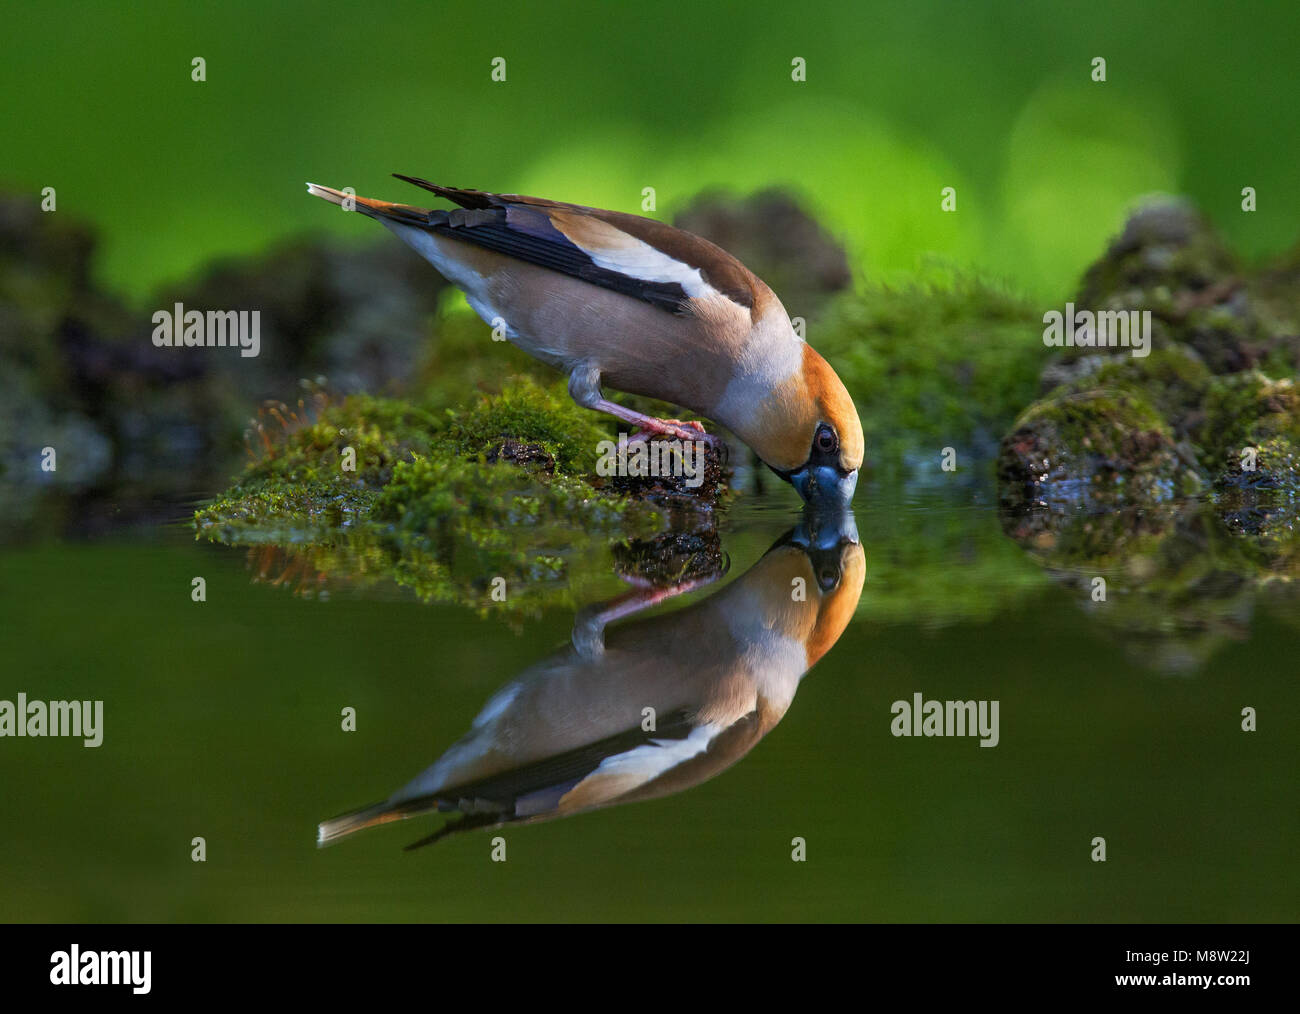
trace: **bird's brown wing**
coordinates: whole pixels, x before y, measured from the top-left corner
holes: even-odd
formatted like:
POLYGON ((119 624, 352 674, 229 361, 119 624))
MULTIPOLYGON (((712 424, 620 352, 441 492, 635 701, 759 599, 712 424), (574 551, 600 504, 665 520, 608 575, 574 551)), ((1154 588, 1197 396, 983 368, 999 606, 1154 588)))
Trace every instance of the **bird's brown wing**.
POLYGON ((427 228, 645 301, 673 313, 691 313, 690 300, 718 294, 753 315, 771 294, 767 286, 734 257, 705 239, 653 219, 519 195, 500 195, 469 189, 440 186, 418 178, 394 175, 461 206, 459 211, 429 213, 427 228))
POLYGON ((480 778, 448 786, 419 800, 405 800, 401 805, 408 808, 433 802, 443 810, 459 809, 469 812, 493 812, 500 823, 538 814, 554 808, 565 793, 599 768, 606 760, 644 746, 685 739, 694 728, 687 713, 679 710, 660 718, 655 731, 648 732, 639 726, 585 745, 480 778), (520 812, 521 805, 526 807, 526 812, 520 812))

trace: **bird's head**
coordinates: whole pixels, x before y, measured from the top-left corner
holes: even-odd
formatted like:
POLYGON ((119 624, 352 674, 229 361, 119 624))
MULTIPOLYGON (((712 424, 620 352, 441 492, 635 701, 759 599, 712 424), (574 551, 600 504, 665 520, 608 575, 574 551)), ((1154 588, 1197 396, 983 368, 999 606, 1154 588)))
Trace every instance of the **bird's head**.
POLYGON ((838 375, 810 345, 801 345, 802 367, 764 398, 756 411, 757 423, 754 435, 747 441, 775 473, 792 484, 803 500, 815 509, 843 509, 851 503, 864 455, 864 438, 857 410, 838 375))

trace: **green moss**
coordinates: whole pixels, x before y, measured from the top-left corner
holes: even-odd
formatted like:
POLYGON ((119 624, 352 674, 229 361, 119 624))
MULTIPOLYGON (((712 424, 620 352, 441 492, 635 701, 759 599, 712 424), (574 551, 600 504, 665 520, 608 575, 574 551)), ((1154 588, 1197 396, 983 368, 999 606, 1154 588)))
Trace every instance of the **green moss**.
POLYGON ((608 541, 651 535, 661 527, 661 517, 648 505, 596 489, 586 478, 594 468, 597 443, 608 435, 595 415, 577 408, 565 394, 562 380, 546 389, 530 378, 512 378, 497 395, 483 396, 470 409, 433 414, 427 407, 361 395, 333 404, 318 398, 314 413, 274 407, 265 412, 249 443, 262 449, 230 491, 194 514, 197 535, 230 544, 292 549, 298 570, 323 578, 368 583, 384 579, 412 589, 421 599, 464 603, 481 611, 499 610, 517 618, 556 603, 571 604, 568 568, 573 559, 589 554, 593 534, 608 541), (545 467, 525 466, 493 453, 507 440, 526 447, 545 467), (346 449, 355 451, 355 471, 343 469, 346 449), (505 581, 505 598, 493 594, 497 577, 505 581))
POLYGON ((1145 398, 1132 391, 1098 388, 1077 392, 1063 387, 1028 408, 1004 442, 998 466, 1008 503, 1025 496, 1061 497, 1099 502, 1133 500, 1160 500, 1198 490, 1201 478, 1181 461, 1167 423, 1145 398))
POLYGON ((1150 430, 1167 435, 1168 429, 1160 414, 1138 393, 1095 388, 1078 392, 1066 391, 1030 406, 1017 421, 1018 427, 1045 420, 1060 431, 1064 443, 1081 454, 1090 453, 1114 457, 1120 454, 1119 442, 1127 431, 1150 430))
POLYGON ((1135 398, 1146 402, 1176 434, 1184 431, 1198 411, 1212 380, 1210 372, 1201 360, 1180 347, 1176 346, 1152 350, 1148 356, 1139 358, 1126 355, 1110 357, 1102 367, 1075 388, 1086 386, 1126 392, 1135 398))
POLYGON ((1274 380, 1259 371, 1248 372, 1214 379, 1207 392, 1204 404, 1204 420, 1194 433, 1204 459, 1214 472, 1237 467, 1243 448, 1255 447, 1276 437, 1300 446, 1300 390, 1291 378, 1274 380))
POLYGON ((439 423, 434 416, 420 408, 401 401, 357 394, 335 404, 322 403, 314 422, 276 406, 266 408, 247 441, 259 452, 240 480, 240 487, 248 487, 260 480, 278 479, 286 483, 379 487, 387 481, 395 464, 415 453, 429 454, 439 423), (345 453, 351 448, 354 458, 345 453))
POLYGON ((360 483, 291 482, 279 479, 251 480, 195 512, 194 521, 197 533, 212 540, 233 544, 289 544, 312 541, 329 532, 348 528, 366 520, 372 511, 377 494, 360 483))
POLYGON ((503 463, 489 464, 452 457, 437 457, 401 464, 374 504, 373 521, 388 526, 386 534, 402 551, 392 574, 397 583, 413 588, 423 600, 461 601, 483 610, 493 608, 493 582, 500 577, 513 613, 565 592, 566 560, 594 535, 613 539, 633 533, 646 534, 659 529, 659 517, 647 506, 600 494, 582 479, 566 475, 543 476, 503 463))
POLYGON ((588 475, 595 473, 598 442, 610 438, 611 434, 602 417, 575 404, 561 384, 545 388, 529 378, 518 378, 506 386, 499 396, 484 396, 470 409, 449 414, 450 422, 445 437, 449 447, 462 456, 487 457, 507 438, 541 446, 553 460, 558 472, 588 475))
POLYGON ((987 457, 995 451, 997 438, 1034 393, 1041 360, 1041 317, 1024 299, 1004 289, 963 275, 939 284, 900 288, 872 285, 839 301, 828 321, 812 326, 807 339, 831 362, 853 397, 863 423, 869 465, 890 470, 919 455, 935 456, 944 445, 987 457))

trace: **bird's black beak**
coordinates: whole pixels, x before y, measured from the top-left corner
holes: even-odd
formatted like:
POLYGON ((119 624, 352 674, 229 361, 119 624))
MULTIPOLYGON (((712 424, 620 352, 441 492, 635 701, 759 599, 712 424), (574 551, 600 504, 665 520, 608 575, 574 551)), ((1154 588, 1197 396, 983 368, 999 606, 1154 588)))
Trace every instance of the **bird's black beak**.
POLYGON ((815 510, 840 511, 846 510, 851 503, 858 480, 858 469, 845 473, 836 468, 826 465, 807 465, 787 475, 789 480, 804 501, 815 510))

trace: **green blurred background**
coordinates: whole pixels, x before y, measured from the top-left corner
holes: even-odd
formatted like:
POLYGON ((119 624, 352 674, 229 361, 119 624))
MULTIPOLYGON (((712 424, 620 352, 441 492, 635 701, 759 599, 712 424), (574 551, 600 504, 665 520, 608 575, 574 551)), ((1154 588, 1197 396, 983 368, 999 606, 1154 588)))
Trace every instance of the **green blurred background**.
POLYGON ((643 187, 656 187, 659 217, 669 218, 690 196, 713 184, 744 192, 768 184, 790 184, 845 239, 859 271, 875 279, 909 275, 932 256, 1007 276, 1028 295, 1060 296, 1118 227, 1135 196, 1162 189, 1188 194, 1245 254, 1262 255, 1288 246, 1300 215, 1300 127, 1293 89, 1300 10, 1293 4, 1129 3, 984 3, 668 4, 399 3, 362 7, 311 2, 96 6, 57 2, 10 7, 0 71, 6 110, 0 182, 31 188, 56 186, 61 210, 102 226, 104 282, 138 298, 219 254, 255 252, 276 237, 310 228, 374 236, 304 196, 306 179, 398 201, 421 195, 386 175, 394 170, 449 183, 639 211, 643 187), (1241 213, 1241 188, 1257 188, 1259 212, 1241 213), (957 188, 958 212, 940 212, 940 190, 957 188), (490 60, 505 57, 507 81, 490 81, 490 60), (206 59, 207 81, 191 82, 191 58, 206 59), (1091 82, 1091 60, 1107 60, 1107 82, 1091 82), (807 60, 807 82, 791 81, 792 58, 807 60))

